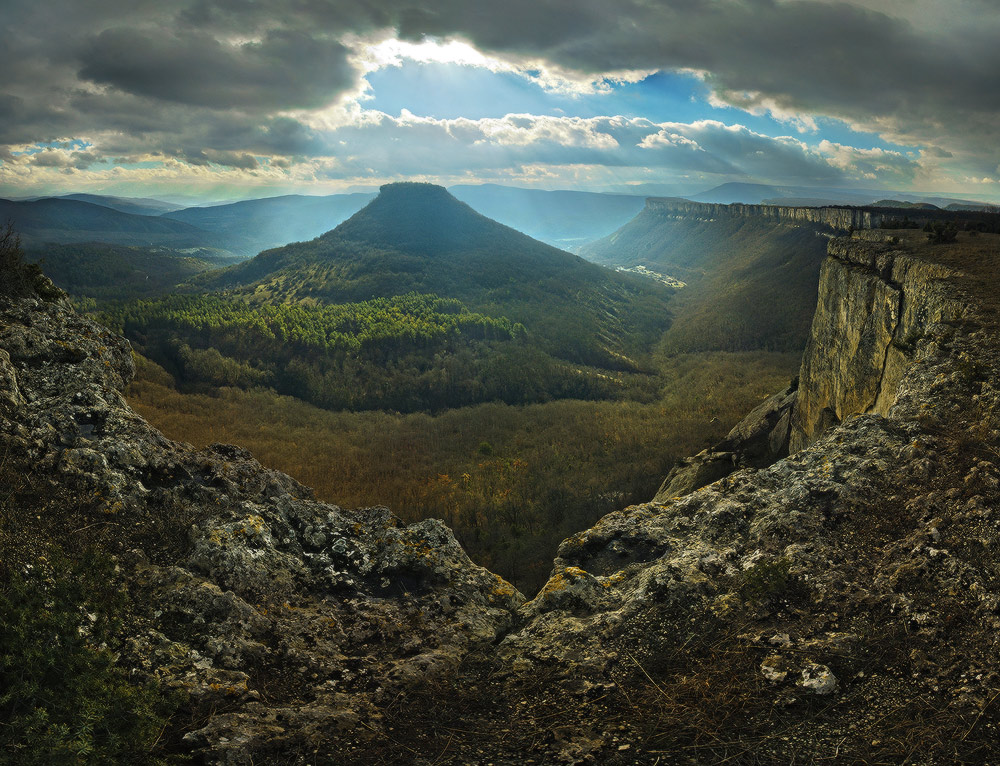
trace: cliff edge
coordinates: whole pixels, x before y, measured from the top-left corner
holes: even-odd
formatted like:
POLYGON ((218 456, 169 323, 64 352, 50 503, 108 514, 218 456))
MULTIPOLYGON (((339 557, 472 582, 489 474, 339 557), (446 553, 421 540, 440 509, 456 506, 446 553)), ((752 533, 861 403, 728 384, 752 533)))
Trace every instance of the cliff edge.
POLYGON ((24 572, 47 565, 45 541, 55 540, 74 551, 97 549, 112 558, 119 576, 116 586, 133 593, 135 604, 123 664, 183 696, 189 720, 178 726, 176 747, 205 763, 281 763, 297 753, 364 763, 363 744, 334 746, 340 732, 360 730, 375 738, 388 736, 381 707, 407 686, 454 670, 476 644, 491 644, 509 628, 523 597, 503 579, 473 564, 445 526, 435 519, 404 527, 385 507, 348 511, 313 500, 311 491, 284 474, 264 468, 240 447, 216 443, 204 451, 167 440, 129 408, 122 394, 134 371, 128 342, 75 313, 65 300, 0 299, 0 435, 5 498, 0 535, 24 572))
POLYGON ((1000 322, 995 287, 1000 261, 998 237, 962 235, 954 245, 930 245, 920 233, 867 233, 832 242, 793 415, 779 415, 798 450, 766 467, 750 465, 700 490, 617 511, 561 543, 548 584, 529 602, 498 577, 474 565, 439 521, 403 526, 385 509, 345 510, 313 500, 310 491, 234 446, 214 445, 205 451, 169 441, 129 410, 122 395, 133 363, 126 343, 56 300, 0 299, 0 426, 6 495, 2 531, 7 549, 34 566, 38 539, 58 540, 68 551, 97 547, 114 558, 118 580, 136 604, 117 663, 184 695, 183 709, 166 734, 174 753, 202 763, 596 763, 989 762, 1000 755, 1000 391, 1000 322))

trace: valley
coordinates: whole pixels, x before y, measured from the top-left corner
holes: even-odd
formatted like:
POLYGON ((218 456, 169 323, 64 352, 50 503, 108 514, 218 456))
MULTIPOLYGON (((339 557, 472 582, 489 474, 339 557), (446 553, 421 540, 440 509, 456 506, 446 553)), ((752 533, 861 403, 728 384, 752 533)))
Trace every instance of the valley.
POLYGON ((0 766, 987 766, 1000 763, 1000 289, 1000 3, 975 0, 627 0, 611 3, 352 0, 177 0, 173 2, 3 1, 0 97, 0 766))
POLYGON ((443 518, 475 560, 531 593, 545 581, 552 552, 559 541, 618 506, 649 498, 674 462, 720 439, 745 411, 795 376, 796 352, 747 349, 668 355, 658 346, 672 319, 676 289, 648 276, 617 273, 552 248, 477 214, 439 187, 405 183, 388 187, 365 209, 323 237, 270 251, 230 268, 193 274, 179 295, 101 305, 100 320, 130 339, 142 359, 129 395, 134 407, 171 437, 201 446, 220 441, 238 444, 315 489, 321 498, 349 506, 389 504, 403 519, 443 518))
MULTIPOLYGON (((763 388, 782 390, 799 354, 755 351, 650 356, 662 384, 657 400, 560 400, 519 406, 494 402, 433 413, 331 412, 257 386, 185 390, 164 368, 136 356, 122 338, 75 312, 36 269, 19 264, 4 287, 1 365, 5 501, 0 507, 0 543, 9 572, 0 600, 5 639, 22 662, 3 677, 18 701, 40 677, 55 729, 15 708, 7 742, 46 735, 48 752, 68 752, 76 735, 134 762, 292 762, 305 752, 328 764, 402 764, 452 753, 451 762, 517 763, 527 753, 558 763, 584 750, 611 763, 755 762, 810 757, 893 763, 921 745, 936 762, 974 762, 996 751, 995 603, 995 538, 989 521, 997 500, 996 273, 997 235, 967 231, 940 245, 920 231, 863 230, 832 239, 821 268, 818 302, 793 398, 792 454, 771 464, 745 468, 694 492, 648 496, 667 457, 722 434, 763 388), (70 729, 83 698, 97 724, 82 735, 70 729), (57 657, 43 639, 52 629, 67 633, 57 657), (316 485, 315 490, 257 461, 254 454, 316 485), (126 681, 125 668, 140 668, 141 681, 126 681), (63 674, 86 683, 60 686, 63 674)), ((756 434, 761 425, 751 416, 732 433, 756 434)))
POLYGON ((346 507, 386 506, 407 522, 440 517, 453 531, 473 560, 504 577, 525 593, 535 593, 547 579, 553 553, 560 541, 614 509, 651 498, 674 462, 719 440, 750 409, 764 397, 783 387, 798 370, 799 354, 750 352, 692 354, 664 362, 655 399, 646 402, 565 400, 526 405, 487 403, 438 413, 332 412, 268 390, 226 387, 199 393, 179 391, 172 376, 152 362, 140 359, 127 399, 133 408, 168 437, 202 447, 218 442, 242 445, 264 464, 277 468, 312 488, 320 499, 346 507))
POLYGON ((220 442, 237 444, 311 487, 321 499, 354 508, 386 504, 405 521, 442 518, 474 559, 530 595, 544 584, 557 543, 617 508, 650 499, 674 464, 720 441, 742 416, 794 377, 815 307, 817 277, 829 239, 854 224, 871 225, 845 208, 758 208, 651 199, 633 220, 582 252, 615 272, 543 244, 475 212, 442 188, 426 184, 392 184, 342 224, 311 241, 275 248, 232 265, 155 249, 93 244, 49 246, 42 264, 106 325, 130 339, 137 355, 137 375, 128 393, 133 407, 170 437, 201 447, 220 442))

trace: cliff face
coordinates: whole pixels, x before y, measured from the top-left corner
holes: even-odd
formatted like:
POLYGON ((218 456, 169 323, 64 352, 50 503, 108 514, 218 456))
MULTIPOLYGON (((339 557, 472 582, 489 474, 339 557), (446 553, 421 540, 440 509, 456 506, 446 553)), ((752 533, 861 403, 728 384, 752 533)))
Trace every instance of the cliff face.
MULTIPOLYGON (((825 430, 850 416, 862 413, 890 414, 904 373, 914 362, 919 342, 935 324, 959 322, 968 309, 960 297, 947 289, 944 280, 958 276, 953 268, 910 255, 899 237, 888 238, 885 234, 864 232, 859 240, 832 240, 820 277, 819 300, 800 373, 800 390, 795 407, 790 448, 795 451, 809 445, 825 430)), ((917 234, 902 238, 912 243, 917 234)))
POLYGON ((800 381, 797 438, 806 447, 762 470, 744 469, 693 493, 619 511, 561 544, 552 580, 522 611, 526 623, 500 644, 510 663, 556 662, 567 673, 626 684, 630 671, 647 675, 662 722, 658 735, 676 744, 665 760, 680 763, 692 751, 705 761, 778 762, 797 755, 811 762, 900 762, 914 753, 903 741, 921 742, 920 763, 988 762, 1000 754, 980 726, 996 732, 997 716, 988 705, 1000 692, 1000 663, 995 656, 1000 604, 1000 535, 993 523, 1000 505, 1000 354, 994 284, 1000 266, 996 238, 962 239, 955 247, 933 247, 917 232, 896 240, 874 232, 862 240, 836 240, 824 270, 820 302, 800 381), (833 700, 821 715, 810 701, 819 697, 833 700), (942 726, 929 726, 929 710, 942 726))
MULTIPOLYGON (((617 511, 562 543, 548 584, 528 603, 503 580, 472 564, 440 521, 403 527, 385 508, 348 511, 315 501, 296 481, 264 468, 240 448, 218 444, 204 451, 168 441, 129 410, 120 392, 132 373, 127 344, 60 304, 27 299, 0 304, 0 431, 6 463, 63 498, 48 511, 65 520, 66 537, 111 551, 129 588, 142 595, 122 663, 184 693, 191 716, 177 745, 205 763, 525 763, 845 762, 990 763, 1000 754, 1000 534, 1000 326, 994 292, 1000 257, 995 237, 963 238, 954 246, 931 247, 919 234, 896 241, 836 240, 823 273, 822 295, 803 369, 795 437, 807 446, 765 468, 748 467, 695 492, 617 511)), ((788 429, 787 410, 761 412, 757 422, 788 429)), ((770 446, 770 437, 748 425, 732 437, 770 446)))
POLYGON ((881 213, 861 208, 851 207, 789 207, 772 205, 699 203, 677 198, 648 198, 646 208, 650 213, 667 217, 680 217, 707 220, 723 218, 754 218, 774 223, 817 224, 844 233, 849 229, 870 229, 878 227, 884 217, 881 213))

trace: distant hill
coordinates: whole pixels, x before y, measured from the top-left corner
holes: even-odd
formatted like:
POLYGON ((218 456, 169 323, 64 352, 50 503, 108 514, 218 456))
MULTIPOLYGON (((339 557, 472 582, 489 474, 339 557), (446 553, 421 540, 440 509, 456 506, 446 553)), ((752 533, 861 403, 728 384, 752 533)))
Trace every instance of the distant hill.
POLYGON ((872 207, 878 207, 904 209, 935 210, 941 209, 938 205, 925 202, 915 202, 903 201, 892 199, 883 199, 872 203, 872 207))
POLYGON ((251 247, 245 238, 240 236, 224 236, 181 222, 160 217, 125 213, 103 205, 69 199, 47 198, 41 200, 16 202, 0 199, 0 220, 12 220, 25 245, 30 247, 48 243, 101 242, 113 244, 141 246, 161 246, 173 248, 215 248, 248 255, 251 247))
POLYGON ((671 304, 676 319, 664 339, 667 352, 718 350, 740 351, 753 349, 796 350, 803 348, 815 307, 819 268, 827 250, 828 228, 817 224, 788 225, 756 217, 720 215, 715 207, 686 203, 682 213, 671 209, 669 200, 651 199, 644 210, 632 221, 608 237, 585 247, 581 252, 587 258, 610 266, 645 267, 688 283, 671 304))
POLYGON ((87 202, 117 210, 121 212, 138 215, 158 216, 181 208, 181 205, 148 198, 130 198, 82 193, 62 195, 56 198, 87 202))
POLYGON ((763 200, 761 204, 783 207, 819 207, 843 204, 831 199, 803 197, 777 197, 763 200))
POLYGON ((208 257, 195 257, 162 247, 144 247, 98 243, 76 243, 60 245, 51 244, 25 252, 29 261, 40 262, 46 275, 74 298, 88 297, 98 300, 125 300, 154 297, 170 291, 179 283, 186 281, 197 274, 220 266, 217 255, 209 252, 202 254, 208 257))
POLYGON ((866 205, 881 197, 893 195, 895 193, 882 190, 850 189, 823 187, 804 187, 732 182, 726 183, 695 195, 688 195, 687 199, 698 202, 726 204, 740 203, 749 204, 787 204, 791 202, 800 205, 814 205, 818 203, 822 205, 866 205))
POLYGON ((728 204, 738 203, 807 206, 838 205, 873 206, 885 203, 901 201, 909 203, 928 204, 943 208, 951 204, 968 205, 971 210, 983 209, 984 202, 949 197, 931 192, 902 192, 898 190, 881 190, 828 187, 802 187, 733 182, 724 184, 694 195, 683 195, 688 199, 698 202, 728 204))
POLYGON ((378 198, 335 229, 310 242, 296 243, 263 253, 245 263, 203 276, 194 283, 201 289, 236 289, 272 301, 292 302, 304 299, 336 303, 418 292, 460 299, 474 310, 503 315, 524 324, 546 351, 560 358, 611 369, 630 369, 636 365, 629 357, 648 347, 670 323, 666 303, 673 290, 653 280, 611 271, 543 243, 477 213, 441 187, 427 184, 403 183, 383 186, 378 198))
POLYGON ((573 251, 586 243, 608 235, 634 217, 644 207, 645 197, 621 194, 607 194, 573 191, 551 191, 511 187, 493 184, 451 186, 448 191, 454 196, 484 215, 546 243, 573 251))
POLYGON ((967 202, 952 202, 944 206, 944 210, 955 211, 989 212, 994 213, 1000 211, 1000 205, 983 203, 967 202))
POLYGON ((163 217, 193 225, 226 236, 242 236, 253 240, 258 251, 292 242, 310 240, 328 231, 358 211, 374 198, 375 194, 356 193, 321 196, 290 195, 242 201, 228 204, 202 207, 191 207, 166 213, 163 217))

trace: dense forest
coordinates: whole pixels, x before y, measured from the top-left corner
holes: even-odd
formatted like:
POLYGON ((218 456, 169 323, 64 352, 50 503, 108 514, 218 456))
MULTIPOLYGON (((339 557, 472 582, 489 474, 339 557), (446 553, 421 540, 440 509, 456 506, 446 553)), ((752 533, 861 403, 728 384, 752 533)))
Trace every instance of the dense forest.
POLYGON ((128 393, 131 406, 170 437, 203 446, 217 441, 245 446, 265 464, 287 472, 315 490, 320 498, 347 507, 385 505, 408 523, 432 516, 445 520, 474 560, 507 578, 529 596, 545 582, 558 543, 615 508, 649 500, 674 462, 715 442, 764 397, 784 387, 798 368, 799 354, 754 352, 685 355, 659 360, 658 388, 649 400, 586 401, 572 399, 525 405, 487 403, 435 413, 331 412, 265 389, 214 388, 186 394, 163 368, 139 357, 138 374, 128 393))
POLYGON ((103 322, 132 340, 137 348, 165 367, 189 389, 208 386, 267 387, 328 409, 384 409, 401 412, 434 411, 492 400, 512 404, 567 398, 596 399, 649 396, 653 375, 617 373, 567 363, 539 349, 523 325, 471 311, 458 300, 410 292, 404 295, 346 304, 251 304, 237 297, 217 295, 179 295, 107 306, 100 316, 103 322))

